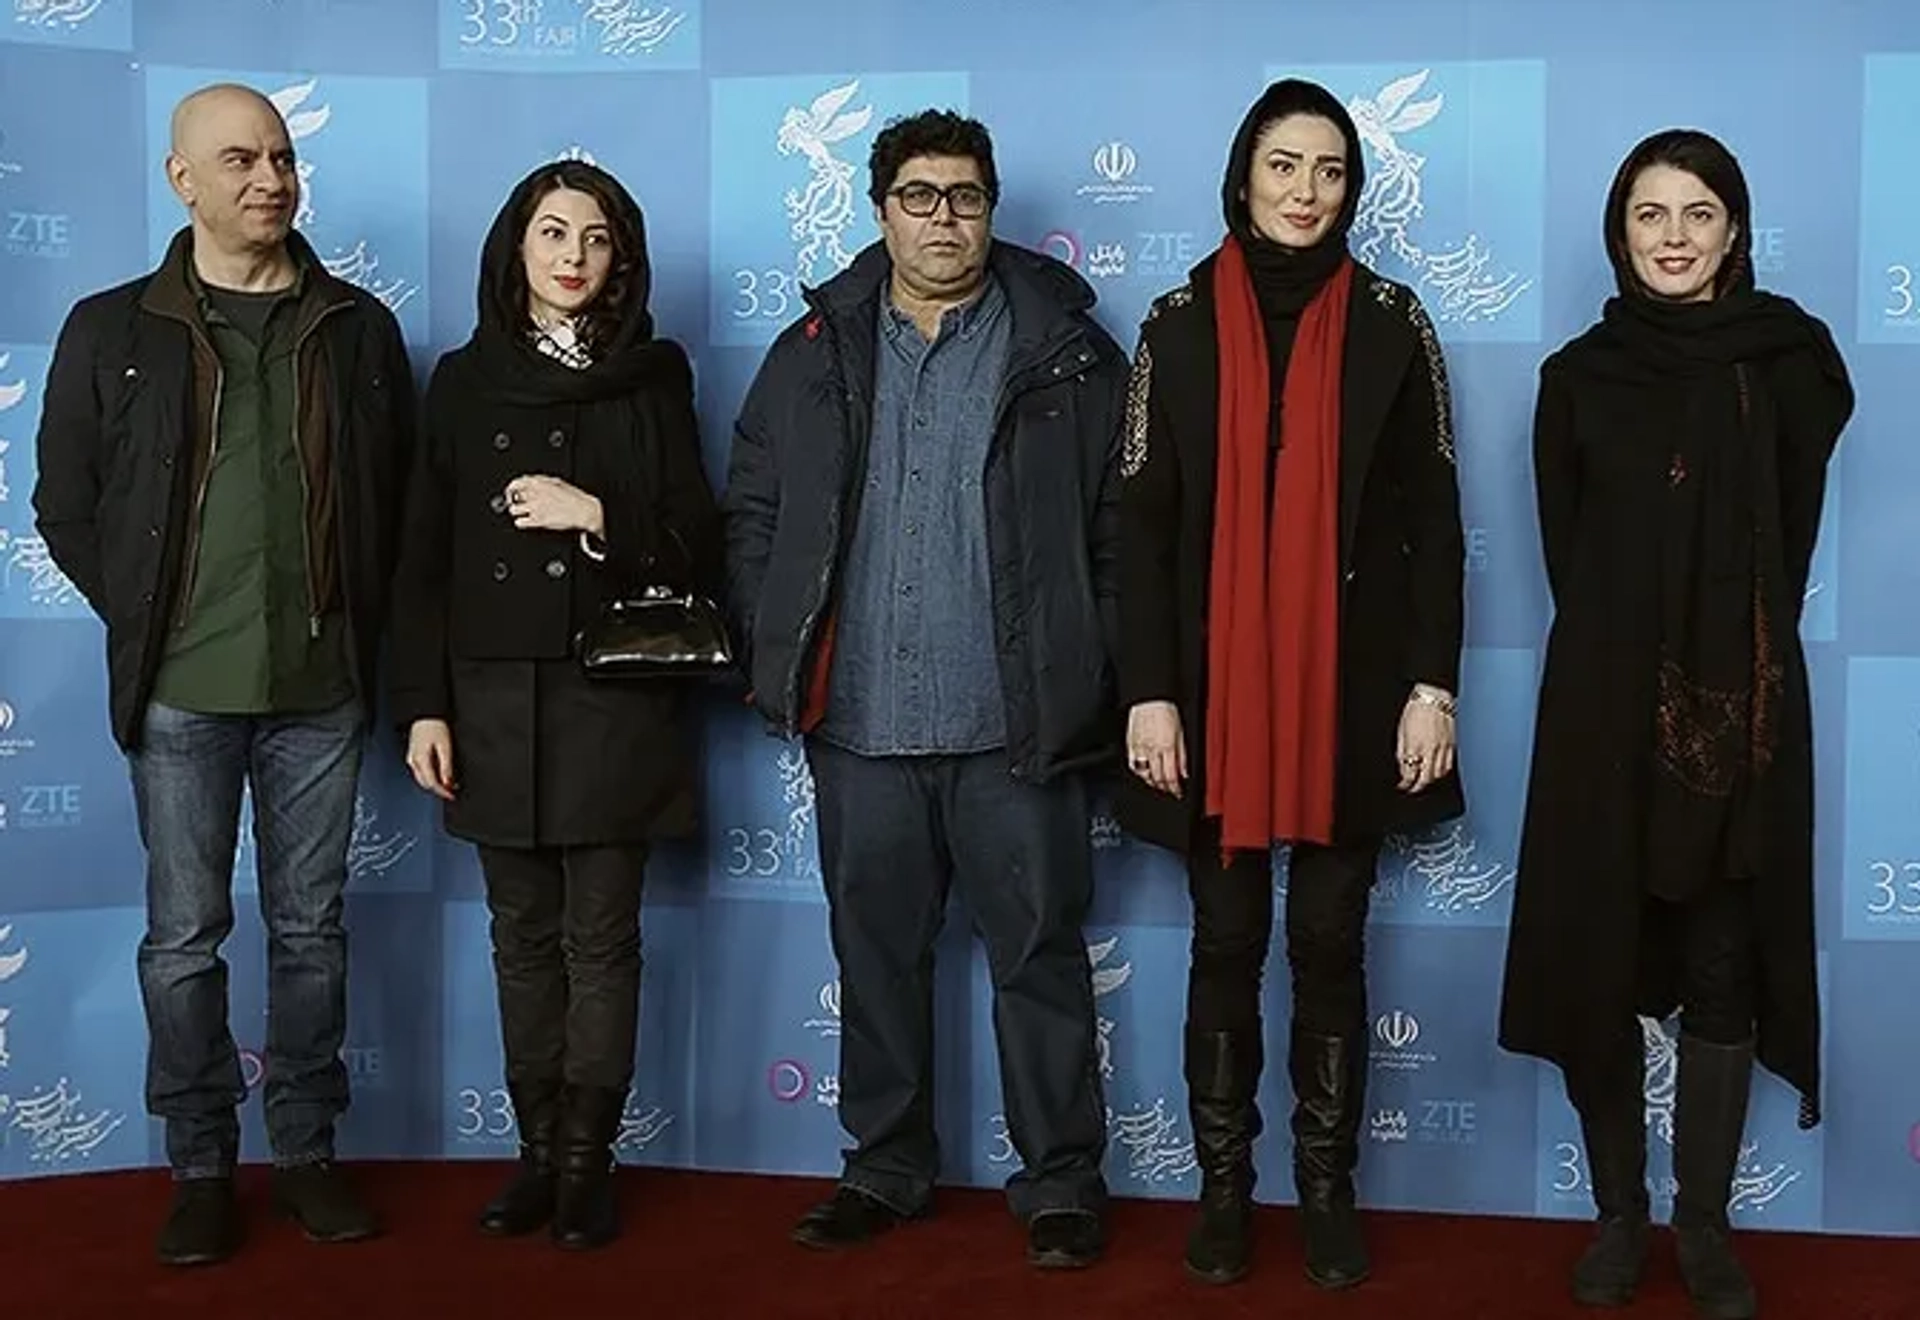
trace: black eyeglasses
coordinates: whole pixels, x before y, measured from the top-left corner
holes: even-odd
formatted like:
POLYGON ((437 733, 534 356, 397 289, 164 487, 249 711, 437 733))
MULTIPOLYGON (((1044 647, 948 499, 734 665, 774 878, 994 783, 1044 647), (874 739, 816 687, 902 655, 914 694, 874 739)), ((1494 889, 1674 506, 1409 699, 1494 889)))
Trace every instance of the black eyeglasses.
POLYGON ((986 215, 992 204, 992 198, 986 189, 979 184, 965 182, 945 187, 917 181, 891 189, 888 195, 897 199, 903 211, 911 217, 926 218, 936 214, 942 201, 946 202, 954 218, 964 220, 978 219, 986 215))

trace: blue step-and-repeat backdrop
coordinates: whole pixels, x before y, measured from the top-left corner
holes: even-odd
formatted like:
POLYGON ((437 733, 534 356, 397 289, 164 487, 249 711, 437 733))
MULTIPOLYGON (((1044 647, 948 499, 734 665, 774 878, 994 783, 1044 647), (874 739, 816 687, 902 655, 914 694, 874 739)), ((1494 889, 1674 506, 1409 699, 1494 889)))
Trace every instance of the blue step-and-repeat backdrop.
MULTIPOLYGON (((1361 1189, 1375 1205, 1575 1217, 1591 1213, 1577 1131, 1556 1072, 1498 1051, 1493 1027, 1546 605, 1531 503, 1527 431, 1538 359, 1592 320, 1611 284, 1598 237, 1602 197, 1619 157, 1648 130, 1693 123, 1723 135, 1752 177, 1759 275, 1829 320, 1854 368, 1862 405, 1840 451, 1805 614, 1818 716, 1821 981, 1827 1001, 1827 1123, 1801 1133, 1786 1089, 1760 1080, 1733 1199, 1745 1226, 1920 1233, 1920 822, 1920 562, 1910 536, 1920 475, 1920 13, 1909 0, 1197 0, 1193 3, 844 0, 0 0, 0 1173, 31 1175, 157 1164, 163 1147, 140 1102, 145 1033, 134 977, 144 871, 123 764, 107 736, 100 628, 48 557, 32 523, 33 441, 50 344, 75 298, 148 268, 182 217, 160 174, 169 106, 197 83, 242 78, 280 105, 302 158, 302 226, 332 269, 376 291, 399 315, 421 371, 470 328, 479 241, 510 184, 538 161, 577 154, 618 172, 649 211, 659 323, 695 354, 711 471, 722 474, 732 416, 765 346, 819 282, 877 236, 865 195, 865 152, 887 118, 934 104, 967 110, 993 127, 1005 184, 998 232, 1069 261, 1099 289, 1101 319, 1130 347, 1145 307, 1217 241, 1222 157, 1243 108, 1272 76, 1299 71, 1347 100, 1365 139, 1370 177, 1353 238, 1361 257, 1417 287, 1439 323, 1455 387, 1471 574, 1463 748, 1473 816, 1431 836, 1396 841, 1376 890, 1370 945, 1374 1023, 1361 1189)), ((815 1173, 837 1169, 837 1009, 804 759, 739 708, 716 704, 707 721, 705 838, 661 856, 650 879, 641 1064, 621 1149, 640 1164, 815 1173)), ((369 759, 352 844, 348 1156, 499 1157, 512 1149, 478 873, 382 740, 369 759)), ((1089 935, 1117 1193, 1184 1198, 1197 1187, 1178 1056, 1189 913, 1177 867, 1095 818, 1101 888, 1089 935)), ((998 1102, 984 968, 959 919, 948 927, 939 1009, 941 1114, 953 1181, 997 1184, 1015 1159, 998 1102)), ((231 941, 234 1031, 254 1082, 265 1029, 262 927, 250 897, 231 941)), ((1671 1025, 1645 1023, 1655 1182, 1667 1182, 1676 1060, 1671 1025)), ((1263 1197, 1290 1197, 1284 1123, 1260 1147, 1263 1197)), ((1271 1068, 1263 1102, 1284 1113, 1286 1080, 1271 1068)), ((1273 975, 1270 1020, 1285 1022, 1285 976, 1273 975)), ((252 894, 250 845, 241 845, 237 885, 252 894)), ((265 1151, 251 1102, 247 1156, 265 1151)))

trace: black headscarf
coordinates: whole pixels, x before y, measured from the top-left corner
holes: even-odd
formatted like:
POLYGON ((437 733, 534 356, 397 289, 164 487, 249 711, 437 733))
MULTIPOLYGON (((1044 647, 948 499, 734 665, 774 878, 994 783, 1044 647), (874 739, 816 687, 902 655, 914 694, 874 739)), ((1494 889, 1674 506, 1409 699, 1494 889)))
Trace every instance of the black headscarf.
POLYGON ((1291 341, 1291 324, 1347 255, 1347 238, 1355 217, 1365 180, 1363 152, 1358 132, 1347 110, 1331 92, 1317 84, 1298 79, 1285 79, 1271 84, 1247 111, 1230 146, 1222 188, 1222 204, 1226 227, 1242 245, 1271 341, 1283 320, 1285 341, 1291 341), (1340 131, 1346 144, 1347 191, 1341 210, 1320 241, 1308 248, 1288 247, 1265 237, 1253 223, 1246 196, 1256 141, 1265 127, 1297 113, 1329 119, 1340 131))
POLYGON ((1605 305, 1602 321, 1579 340, 1581 370, 1657 403, 1643 414, 1668 451, 1667 487, 1660 517, 1661 637, 1654 785, 1647 842, 1650 889, 1664 898, 1684 899, 1718 878, 1755 876, 1762 869, 1763 781, 1775 752, 1824 485, 1825 463, 1852 410, 1853 395, 1844 363, 1826 327, 1789 299, 1756 289, 1749 257, 1751 210, 1747 186, 1733 155, 1707 134, 1673 129, 1642 141, 1623 163, 1610 192, 1604 222, 1607 249, 1621 291, 1605 305), (1635 179, 1656 163, 1693 173, 1721 199, 1735 228, 1711 301, 1676 303, 1649 292, 1634 273, 1626 244, 1627 204, 1635 179))
POLYGON ((478 291, 478 321, 470 343, 477 387, 489 396, 527 404, 615 399, 661 381, 661 372, 685 374, 685 355, 677 346, 656 340, 649 305, 651 283, 644 214, 624 186, 609 173, 585 162, 564 160, 539 166, 517 184, 493 222, 483 246, 478 291), (582 369, 566 365, 536 348, 527 304, 522 245, 526 225, 539 199, 560 186, 590 192, 600 203, 616 233, 615 267, 588 326, 592 364, 582 369))

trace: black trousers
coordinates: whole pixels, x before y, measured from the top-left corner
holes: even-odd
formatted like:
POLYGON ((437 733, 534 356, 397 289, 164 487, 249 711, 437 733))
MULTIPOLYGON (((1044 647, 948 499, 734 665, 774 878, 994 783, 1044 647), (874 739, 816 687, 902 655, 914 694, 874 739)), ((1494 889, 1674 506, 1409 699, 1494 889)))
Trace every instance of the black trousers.
MULTIPOLYGON (((1645 914, 1650 934, 1643 940, 1644 956, 1677 957, 1682 1032, 1706 1043, 1727 1046, 1747 1044, 1754 1036, 1758 967, 1750 883, 1729 880, 1712 886, 1690 901, 1679 905, 1649 898, 1645 914)), ((1617 1023, 1608 1039, 1587 1054, 1593 1063, 1566 1069, 1568 1091, 1576 1106, 1584 1109, 1613 1100, 1637 1105, 1644 1086, 1644 1041, 1637 1017, 1617 1023)))
POLYGON ((639 915, 647 845, 635 843, 614 846, 517 849, 483 846, 479 851, 486 884, 507 1076, 510 1085, 540 1088, 560 1083, 625 1091, 631 1081, 635 1058, 641 965, 639 915))
POLYGON ((1097 1070, 1096 1019, 1082 926, 1093 895, 1090 826, 1085 784, 1073 775, 1037 787, 1012 779, 1003 752, 958 756, 864 757, 816 740, 809 740, 825 886, 841 989, 840 1121, 854 1140, 841 1181, 908 1215, 926 1207, 939 1170, 933 1087, 934 948, 952 883, 957 883, 985 944, 994 992, 993 1016, 1008 1133, 1024 1165, 1007 1183, 1012 1208, 1022 1219, 1047 1210, 1098 1209, 1104 1205, 1105 1107, 1097 1070))
MULTIPOLYGON (((1379 846, 1361 846, 1294 846, 1291 850, 1285 917, 1295 1025, 1324 1036, 1366 1033, 1365 927, 1379 846)), ((1186 1025, 1200 1031, 1259 1032, 1261 980, 1273 927, 1273 884, 1268 853, 1239 853, 1229 865, 1222 865, 1217 826, 1208 826, 1188 863, 1193 922, 1186 1025)))

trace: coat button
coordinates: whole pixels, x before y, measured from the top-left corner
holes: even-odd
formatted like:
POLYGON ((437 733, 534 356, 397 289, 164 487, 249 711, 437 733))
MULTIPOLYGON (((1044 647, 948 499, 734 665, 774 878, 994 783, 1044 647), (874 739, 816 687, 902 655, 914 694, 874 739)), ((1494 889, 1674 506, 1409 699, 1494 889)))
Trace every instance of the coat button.
POLYGON ((123 374, 123 378, 131 380, 137 378, 139 373, 136 366, 130 365, 125 368, 123 374))
POLYGON ((497 559, 493 565, 492 576, 496 582, 505 582, 510 574, 509 566, 503 561, 497 559))
POLYGON ((509 448, 511 441, 510 437, 506 432, 502 431, 496 433, 492 441, 495 451, 504 451, 509 448))
POLYGON ((566 438, 563 431, 557 428, 552 430, 547 438, 550 446, 556 449, 563 447, 566 438))
POLYGON ((557 579, 564 577, 567 571, 567 567, 564 561, 556 558, 548 561, 545 567, 545 571, 550 578, 557 579))
POLYGON ((508 501, 504 493, 495 493, 489 501, 492 512, 502 513, 506 510, 508 501))
POLYGON ((1344 582, 1351 583, 1357 578, 1357 571, 1349 568, 1344 575, 1344 582))
POLYGON ((149 528, 148 534, 150 538, 157 539, 161 534, 161 529, 157 524, 149 528))

